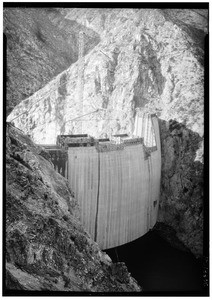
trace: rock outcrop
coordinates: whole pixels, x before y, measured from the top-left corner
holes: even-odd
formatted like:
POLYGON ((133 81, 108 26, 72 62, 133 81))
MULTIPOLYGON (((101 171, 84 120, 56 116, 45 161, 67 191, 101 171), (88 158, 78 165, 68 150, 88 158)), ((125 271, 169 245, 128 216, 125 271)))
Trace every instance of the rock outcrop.
POLYGON ((6 290, 57 291, 112 292, 137 292, 142 290, 130 275, 124 263, 113 264, 110 258, 103 252, 99 248, 84 229, 78 219, 79 214, 77 202, 68 184, 67 180, 54 170, 51 162, 44 158, 49 156, 42 148, 36 146, 29 138, 8 124, 6 139, 7 143, 6 164, 6 191, 7 195, 6 204, 6 290))
MULTIPOLYGON (((8 7, 4 9, 4 32, 7 43, 6 53, 7 61, 7 114, 9 114, 18 103, 27 98, 44 86, 54 77, 69 67, 74 62, 78 59, 78 38, 79 32, 84 26, 76 22, 64 18, 57 8, 23 8, 8 7)), ((88 53, 99 41, 99 34, 89 29, 89 35, 85 33, 85 53, 88 53)))
POLYGON ((177 231, 177 235, 197 256, 202 254, 202 208, 203 204, 202 189, 203 138, 204 134, 204 38, 208 29, 208 13, 206 9, 201 10, 121 9, 64 9, 61 13, 67 19, 81 24, 85 23, 86 28, 100 33, 100 42, 85 56, 84 75, 84 85, 78 86, 78 75, 79 61, 57 76, 43 88, 30 97, 23 101, 14 109, 9 118, 15 125, 31 135, 34 141, 38 143, 55 143, 58 134, 66 134, 81 133, 81 125, 82 131, 96 137, 101 137, 115 133, 127 133, 132 134, 136 109, 156 113, 161 119, 161 135, 163 158, 160 220, 174 227, 177 231), (173 130, 170 120, 184 124, 179 128, 173 130), (79 98, 79 88, 83 88, 83 110, 79 98))
POLYGON ((197 257, 201 257, 203 253, 203 235, 204 205, 203 158, 202 139, 199 134, 186 128, 186 126, 173 120, 167 122, 160 120, 161 143, 162 151, 162 159, 161 194, 158 221, 166 224, 170 226, 176 231, 176 235, 183 244, 197 257))
MULTIPOLYGON (((83 131, 96 136, 123 131, 132 133, 133 122, 136 108, 140 108, 152 112, 156 111, 161 118, 166 120, 175 119, 179 122, 185 122, 188 128, 203 135, 203 128, 204 70, 201 63, 204 57, 204 53, 201 42, 198 44, 192 34, 183 29, 182 22, 180 27, 173 22, 169 11, 143 9, 139 10, 95 10, 91 12, 77 10, 79 14, 70 10, 66 17, 73 21, 83 22, 83 18, 86 18, 87 27, 101 32, 101 41, 85 58, 84 74, 83 111, 78 98, 79 90, 78 81, 78 63, 74 64, 47 85, 32 96, 19 104, 10 116, 11 120, 21 114, 15 121, 15 125, 29 133, 36 142, 47 143, 54 143, 58 134, 80 133, 80 119, 74 119, 78 116, 86 114, 83 120, 83 131)), ((201 20, 202 31, 201 41, 205 35, 204 30, 207 25, 207 19, 198 15, 201 20)))

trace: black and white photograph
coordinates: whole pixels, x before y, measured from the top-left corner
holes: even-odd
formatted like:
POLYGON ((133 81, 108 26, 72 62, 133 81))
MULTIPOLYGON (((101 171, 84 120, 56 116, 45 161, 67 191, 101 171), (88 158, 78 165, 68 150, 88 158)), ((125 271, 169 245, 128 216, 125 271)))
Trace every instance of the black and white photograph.
POLYGON ((3 296, 209 296, 209 32, 209 2, 172 3, 114 2, 3 2, 3 179, 3 272, 3 296))

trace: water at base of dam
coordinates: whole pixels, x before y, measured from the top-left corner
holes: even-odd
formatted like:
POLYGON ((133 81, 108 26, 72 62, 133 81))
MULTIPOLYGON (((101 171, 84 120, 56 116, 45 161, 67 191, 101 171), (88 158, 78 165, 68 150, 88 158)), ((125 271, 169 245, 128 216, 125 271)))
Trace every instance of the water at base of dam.
POLYGON ((116 248, 112 248, 104 251, 109 255, 114 262, 124 262, 128 268, 128 270, 138 283, 143 289, 144 294, 161 295, 176 295, 201 295, 205 293, 203 286, 203 278, 202 267, 199 261, 190 253, 179 250, 174 248, 157 234, 153 231, 150 231, 142 237, 134 241, 116 248))

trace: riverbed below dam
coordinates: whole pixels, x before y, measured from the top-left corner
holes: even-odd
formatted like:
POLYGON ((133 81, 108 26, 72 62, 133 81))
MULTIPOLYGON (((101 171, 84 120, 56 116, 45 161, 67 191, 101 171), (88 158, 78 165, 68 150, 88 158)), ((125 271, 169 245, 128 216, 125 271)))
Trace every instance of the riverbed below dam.
POLYGON ((149 295, 204 295, 203 276, 202 263, 190 253, 182 251, 173 247, 153 230, 149 232, 142 237, 130 243, 118 247, 105 250, 114 262, 125 262, 129 271, 143 289, 143 293, 149 295))

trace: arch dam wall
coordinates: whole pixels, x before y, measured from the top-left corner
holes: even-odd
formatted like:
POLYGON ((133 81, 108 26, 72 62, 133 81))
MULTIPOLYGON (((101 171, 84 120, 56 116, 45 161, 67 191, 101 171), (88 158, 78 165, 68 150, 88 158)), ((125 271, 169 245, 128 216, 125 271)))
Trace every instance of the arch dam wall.
POLYGON ((85 143, 82 145, 74 143, 66 143, 66 150, 48 149, 56 170, 64 176, 68 178, 71 187, 79 201, 81 209, 81 221, 94 240, 98 243, 101 249, 106 249, 118 246, 134 240, 140 237, 149 231, 156 224, 160 194, 161 164, 161 153, 158 120, 155 115, 137 114, 135 122, 134 137, 122 139, 118 144, 110 141, 85 143), (60 151, 60 156, 56 153, 60 151))

